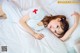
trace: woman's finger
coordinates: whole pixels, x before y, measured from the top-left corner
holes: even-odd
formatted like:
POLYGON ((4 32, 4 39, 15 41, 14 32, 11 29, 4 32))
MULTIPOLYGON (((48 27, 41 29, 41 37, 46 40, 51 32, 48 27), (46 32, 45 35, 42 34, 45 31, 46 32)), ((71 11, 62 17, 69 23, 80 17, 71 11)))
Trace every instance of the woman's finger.
POLYGON ((42 33, 41 35, 42 39, 44 36, 42 33))

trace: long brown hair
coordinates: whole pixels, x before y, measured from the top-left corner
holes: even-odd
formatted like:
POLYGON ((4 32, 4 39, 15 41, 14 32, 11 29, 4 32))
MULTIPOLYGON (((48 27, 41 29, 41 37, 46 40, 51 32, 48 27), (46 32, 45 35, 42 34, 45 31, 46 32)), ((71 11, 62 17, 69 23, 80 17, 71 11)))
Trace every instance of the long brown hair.
POLYGON ((65 16, 63 15, 58 15, 54 16, 50 15, 52 16, 46 16, 41 20, 43 23, 45 28, 46 27, 47 27, 50 21, 54 19, 60 18, 61 20, 60 21, 62 30, 65 32, 62 33, 57 35, 60 35, 59 38, 63 37, 63 36, 67 31, 69 29, 69 25, 67 21, 65 16))

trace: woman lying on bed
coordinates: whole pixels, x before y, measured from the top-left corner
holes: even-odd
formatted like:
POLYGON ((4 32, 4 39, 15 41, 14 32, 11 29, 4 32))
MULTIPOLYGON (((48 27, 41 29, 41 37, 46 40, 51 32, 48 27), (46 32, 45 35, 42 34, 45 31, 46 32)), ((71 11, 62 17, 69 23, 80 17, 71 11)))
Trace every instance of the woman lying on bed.
POLYGON ((52 16, 53 15, 49 16, 46 16, 45 11, 43 9, 39 8, 32 8, 34 9, 30 10, 28 14, 20 19, 20 23, 27 31, 28 32, 34 37, 37 39, 41 39, 45 37, 43 36, 45 35, 35 32, 36 29, 38 31, 43 29, 45 27, 49 29, 52 33, 63 41, 67 40, 75 29, 76 29, 77 26, 79 21, 79 14, 76 12, 75 12, 70 16, 75 16, 74 19, 75 17, 75 21, 73 26, 69 29, 69 25, 67 21, 65 16, 64 15, 60 15, 52 16))
POLYGON ((44 25, 44 27, 46 25, 47 28, 50 29, 51 32, 53 32, 54 35, 55 35, 63 41, 67 40, 70 36, 72 33, 76 28, 78 26, 79 23, 79 18, 80 16, 79 13, 75 12, 71 16, 74 16, 75 19, 74 25, 69 29, 69 25, 68 22, 67 22, 66 17, 64 15, 58 15, 58 16, 46 16, 42 21, 44 25), (50 18, 52 19, 50 20, 50 18), (45 22, 47 22, 45 23, 45 22), (52 18, 51 17, 52 17, 52 18))
MULTIPOLYGON (((12 3, 8 1, 5 1, 3 4, 3 10, 6 14, 7 15, 7 19, 2 23, 2 27, 1 32, 4 32, 2 33, 1 33, 5 39, 7 37, 6 41, 8 41, 5 43, 9 44, 8 48, 15 53, 20 53, 21 50, 22 52, 22 53, 26 52, 24 53, 67 53, 67 50, 63 42, 58 39, 57 37, 61 38, 60 39, 65 37, 67 34, 63 36, 64 33, 63 32, 68 30, 68 24, 66 20, 65 16, 63 15, 50 16, 46 16, 47 14, 42 8, 38 7, 30 9, 29 12, 27 9, 28 14, 27 12, 26 16, 22 17, 22 15, 18 8, 12 3), (15 48, 19 48, 17 50, 13 49, 10 48, 14 48, 11 46, 17 47, 15 48), (66 30, 62 30, 66 28, 63 26, 65 26, 67 25, 66 30), (53 32, 51 32, 47 29, 49 29, 53 32), (45 21, 46 19, 50 22, 45 21), (37 40, 37 39, 41 39, 42 40, 37 40), (50 19, 47 18, 49 17, 50 19), (67 24, 63 24, 66 23, 67 23, 67 24), (62 36, 57 36, 60 35, 62 36), (12 44, 14 43, 15 45, 12 44)), ((69 29, 69 31, 75 28, 76 28, 77 24, 78 24, 77 20, 78 22, 78 17, 76 17, 75 20, 76 20, 75 23, 76 26, 75 26, 71 29, 69 29)), ((76 15, 76 14, 78 13, 73 14, 76 15)))

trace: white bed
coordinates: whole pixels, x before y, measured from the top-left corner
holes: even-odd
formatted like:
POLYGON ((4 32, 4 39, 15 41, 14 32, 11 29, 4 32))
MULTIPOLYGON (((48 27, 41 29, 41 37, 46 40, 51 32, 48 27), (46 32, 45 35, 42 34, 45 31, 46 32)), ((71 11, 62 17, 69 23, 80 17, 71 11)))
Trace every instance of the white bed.
MULTIPOLYGON (((2 23, 7 25, 3 25, 1 24, 0 27, 1 31, 0 29, 0 42, 3 42, 2 45, 4 44, 5 46, 6 44, 9 50, 8 49, 8 53, 27 53, 26 50, 27 50, 25 46, 26 46, 26 38, 25 37, 27 36, 22 36, 23 34, 21 36, 19 35, 18 35, 20 31, 19 32, 16 30, 14 32, 14 29, 17 29, 15 28, 12 29, 10 25, 13 25, 10 23, 6 23, 8 24, 4 23, 5 21, 5 20, 4 20, 0 23, 2 23), (6 31, 5 34, 3 33, 6 29, 7 33, 6 31), (17 34, 18 36, 15 35, 16 32, 18 32, 17 34), (10 32, 13 32, 11 35, 10 32), (4 35, 7 34, 9 35, 4 35), (10 29, 7 29, 8 28, 10 29)), ((70 22, 70 27, 71 27, 74 21, 75 20, 71 18, 73 17, 70 17, 70 15, 73 11, 74 13, 74 9, 75 10, 80 12, 80 8, 79 10, 80 7, 77 5, 58 5, 56 2, 58 1, 54 0, 49 0, 49 2, 45 0, 41 0, 41 5, 43 5, 43 8, 45 6, 49 7, 47 8, 52 12, 50 13, 54 15, 58 14, 62 14, 67 15, 68 18, 69 16, 69 20, 70 19, 72 20, 68 22, 70 22), (71 9, 69 9, 63 10, 67 7, 71 9), (70 12, 66 12, 66 10, 68 11, 70 12), (46 6, 45 4, 46 2, 46 6)), ((39 1, 35 0, 36 1, 31 0, 26 0, 28 1, 24 0, 13 0, 17 2, 15 3, 17 3, 21 6, 16 6, 18 7, 17 10, 13 11, 15 14, 15 15, 13 13, 14 17, 15 17, 16 14, 16 17, 18 15, 18 18, 10 18, 12 17, 9 15, 6 16, 11 19, 11 20, 11 21, 10 20, 6 20, 6 21, 10 21, 10 22, 16 23, 20 18, 21 16, 22 18, 22 13, 21 15, 22 11, 26 11, 26 10, 35 6, 36 7, 37 6, 39 6, 35 3, 39 1), (14 20, 16 21, 13 22, 12 20, 14 20), (17 12, 18 14, 15 13, 17 12)), ((66 49, 67 47, 70 53, 72 53, 74 52, 75 53, 75 51, 73 47, 76 39, 80 38, 80 32, 79 34, 80 29, 79 26, 80 28, 80 24, 71 36, 71 38, 67 41, 66 41, 64 46, 64 43, 63 43, 59 41, 61 40, 56 41, 56 38, 55 39, 56 43, 57 42, 59 42, 63 44, 62 47, 65 48, 64 51, 66 53, 66 49), (66 44, 66 48, 65 47, 66 44)), ((7 6, 3 3, 3 10, 6 10, 7 6)), ((10 2, 12 1, 8 0, 6 1, 10 2)), ((25 33, 25 32, 22 31, 22 33, 26 34, 25 33)), ((45 33, 46 31, 49 32, 46 30, 47 31, 43 30, 45 33)), ((16 25, 12 27, 14 27, 17 25, 15 24, 16 25)), ((14 7, 14 6, 15 5, 11 6, 14 7)), ((20 30, 19 27, 18 29, 20 30)), ((16 9, 15 7, 14 9, 16 9)), ((61 47, 60 45, 59 47, 61 47)), ((8 10, 7 11, 8 13, 8 10)))

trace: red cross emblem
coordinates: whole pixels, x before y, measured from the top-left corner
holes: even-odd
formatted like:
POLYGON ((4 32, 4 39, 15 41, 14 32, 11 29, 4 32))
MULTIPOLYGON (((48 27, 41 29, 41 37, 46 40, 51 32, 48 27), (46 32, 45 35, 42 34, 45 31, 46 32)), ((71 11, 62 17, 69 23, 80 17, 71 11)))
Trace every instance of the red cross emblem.
POLYGON ((39 9, 34 9, 33 12, 34 13, 36 14, 38 10, 39 9))

